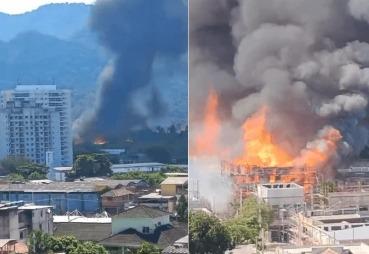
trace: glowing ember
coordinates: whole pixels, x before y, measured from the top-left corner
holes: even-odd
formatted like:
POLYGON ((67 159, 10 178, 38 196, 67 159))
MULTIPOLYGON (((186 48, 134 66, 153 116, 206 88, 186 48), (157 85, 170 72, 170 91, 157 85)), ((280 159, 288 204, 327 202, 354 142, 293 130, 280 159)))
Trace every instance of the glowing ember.
POLYGON ((291 165, 292 157, 281 147, 276 143, 271 132, 267 128, 266 124, 267 120, 267 107, 262 107, 261 109, 245 121, 243 127, 244 153, 241 158, 237 159, 235 163, 242 164, 255 165, 267 167, 282 166, 286 166, 291 165))
POLYGON ((97 137, 94 142, 95 145, 103 145, 107 143, 107 142, 104 137, 97 137))
POLYGON ((218 96, 215 91, 211 91, 208 96, 205 111, 205 115, 202 129, 196 136, 193 143, 192 142, 190 151, 191 155, 209 155, 216 154, 217 148, 217 140, 219 135, 220 129, 220 123, 218 117, 217 111, 218 105, 218 96))

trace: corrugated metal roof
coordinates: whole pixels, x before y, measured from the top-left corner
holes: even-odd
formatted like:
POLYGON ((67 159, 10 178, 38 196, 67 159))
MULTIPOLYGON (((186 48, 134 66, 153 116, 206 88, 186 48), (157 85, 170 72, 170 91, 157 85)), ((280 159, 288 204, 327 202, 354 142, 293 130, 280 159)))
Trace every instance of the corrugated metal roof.
POLYGON ((140 205, 133 208, 123 212, 113 217, 113 218, 117 217, 122 218, 155 218, 164 216, 168 215, 169 217, 170 213, 166 212, 146 206, 142 205, 140 205))
POLYGON ((126 186, 132 183, 136 184, 144 180, 104 180, 100 181, 95 181, 87 182, 83 181, 75 182, 54 182, 46 184, 37 184, 33 183, 15 184, 17 183, 9 184, 0 184, 0 192, 61 192, 95 192, 99 191, 102 187, 106 186, 111 188, 115 188, 119 185, 126 186))
POLYGON ((183 185, 188 183, 188 177, 170 177, 166 178, 161 184, 163 185, 164 183, 164 185, 168 184, 183 185))

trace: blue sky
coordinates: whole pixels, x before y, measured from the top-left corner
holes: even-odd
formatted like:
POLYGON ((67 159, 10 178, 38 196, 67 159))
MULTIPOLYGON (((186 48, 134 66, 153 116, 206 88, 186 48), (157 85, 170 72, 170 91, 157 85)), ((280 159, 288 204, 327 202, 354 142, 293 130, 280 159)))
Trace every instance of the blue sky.
POLYGON ((90 4, 95 2, 95 0, 0 0, 0 12, 2 12, 10 14, 19 14, 36 9, 40 6, 51 3, 85 3, 90 4))

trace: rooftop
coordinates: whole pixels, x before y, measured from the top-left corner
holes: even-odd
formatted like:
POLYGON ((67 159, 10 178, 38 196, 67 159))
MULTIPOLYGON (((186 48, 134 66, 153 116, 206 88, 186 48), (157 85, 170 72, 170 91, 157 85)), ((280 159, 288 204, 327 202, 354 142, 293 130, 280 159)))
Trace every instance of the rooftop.
POLYGON ((155 193, 150 193, 146 195, 140 196, 139 199, 171 199, 175 197, 173 196, 164 196, 154 192, 155 193))
POLYGON ((165 225, 156 229, 154 234, 144 234, 140 233, 133 229, 129 229, 122 232, 118 234, 112 235, 98 243, 108 246, 120 246, 137 247, 141 245, 144 241, 156 244, 161 248, 165 248, 173 244, 177 239, 182 237, 188 234, 187 229, 187 224, 181 223, 175 223, 172 225, 165 225))
POLYGON ((116 188, 118 186, 127 186, 131 184, 136 184, 144 180, 102 180, 100 181, 89 181, 67 182, 63 182, 37 183, 20 183, 4 184, 0 184, 0 191, 13 192, 33 192, 37 193, 42 192, 71 192, 69 193, 78 192, 95 192, 99 190, 104 187, 116 188))
POLYGON ((110 224, 112 220, 110 219, 112 218, 102 217, 93 217, 75 216, 69 216, 65 215, 61 216, 54 215, 53 218, 53 222, 56 223, 95 223, 110 224))
POLYGON ((303 188, 303 187, 295 183, 275 183, 273 184, 262 184, 262 188, 263 187, 270 189, 291 189, 293 188, 298 189, 303 188))
POLYGON ((15 89, 17 91, 22 91, 39 90, 56 90, 56 85, 17 85, 15 89))
POLYGON ((141 163, 125 164, 113 164, 111 168, 113 169, 122 168, 126 168, 143 167, 158 167, 165 166, 165 164, 161 163, 154 162, 151 162, 147 163, 141 163))
POLYGON ((134 193, 124 188, 120 188, 118 189, 111 190, 103 194, 102 197, 119 197, 129 195, 135 194, 134 193))
POLYGON ((161 184, 162 185, 172 184, 179 185, 184 185, 188 183, 188 177, 169 177, 165 179, 161 184))
POLYGON ((56 171, 62 171, 60 172, 70 171, 74 168, 72 167, 54 167, 53 169, 56 171))
POLYGON ((53 206, 41 205, 26 204, 24 205, 19 207, 19 209, 26 210, 36 210, 40 209, 53 208, 53 206))
POLYGON ((121 213, 113 217, 126 218, 156 218, 164 216, 168 216, 171 214, 157 209, 151 208, 147 206, 141 205, 135 207, 121 213))

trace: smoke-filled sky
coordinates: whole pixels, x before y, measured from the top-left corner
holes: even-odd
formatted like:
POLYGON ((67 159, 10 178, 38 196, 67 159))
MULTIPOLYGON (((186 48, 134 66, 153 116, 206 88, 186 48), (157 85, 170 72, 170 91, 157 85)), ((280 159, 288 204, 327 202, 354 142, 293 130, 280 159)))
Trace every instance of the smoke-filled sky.
POLYGON ((338 129, 343 137, 337 151, 339 159, 358 155, 368 141, 369 126, 367 120, 367 111, 369 84, 369 1, 361 0, 329 0, 321 1, 299 0, 197 0, 190 3, 190 119, 195 135, 203 117, 198 111, 205 108, 205 99, 212 88, 219 94, 220 116, 224 127, 230 130, 222 132, 224 141, 236 148, 241 136, 242 126, 247 118, 264 106, 268 107, 267 125, 279 144, 295 156, 313 144, 320 145, 316 142, 328 128, 338 129))
MULTIPOLYGON (((183 61, 187 62, 186 54, 187 50, 187 6, 185 1, 179 0, 159 0, 155 1, 137 0, 122 1, 116 0, 103 0, 97 1, 92 10, 91 27, 97 34, 101 44, 112 56, 111 60, 102 73, 99 82, 100 87, 95 105, 82 116, 75 124, 80 138, 90 140, 97 136, 110 137, 120 137, 123 133, 140 128, 144 128, 153 124, 160 123, 160 119, 164 118, 168 110, 164 99, 165 89, 170 80, 162 77, 158 79, 158 74, 164 65, 166 69, 179 68, 183 61)), ((172 73, 178 71, 173 69, 172 73)))

